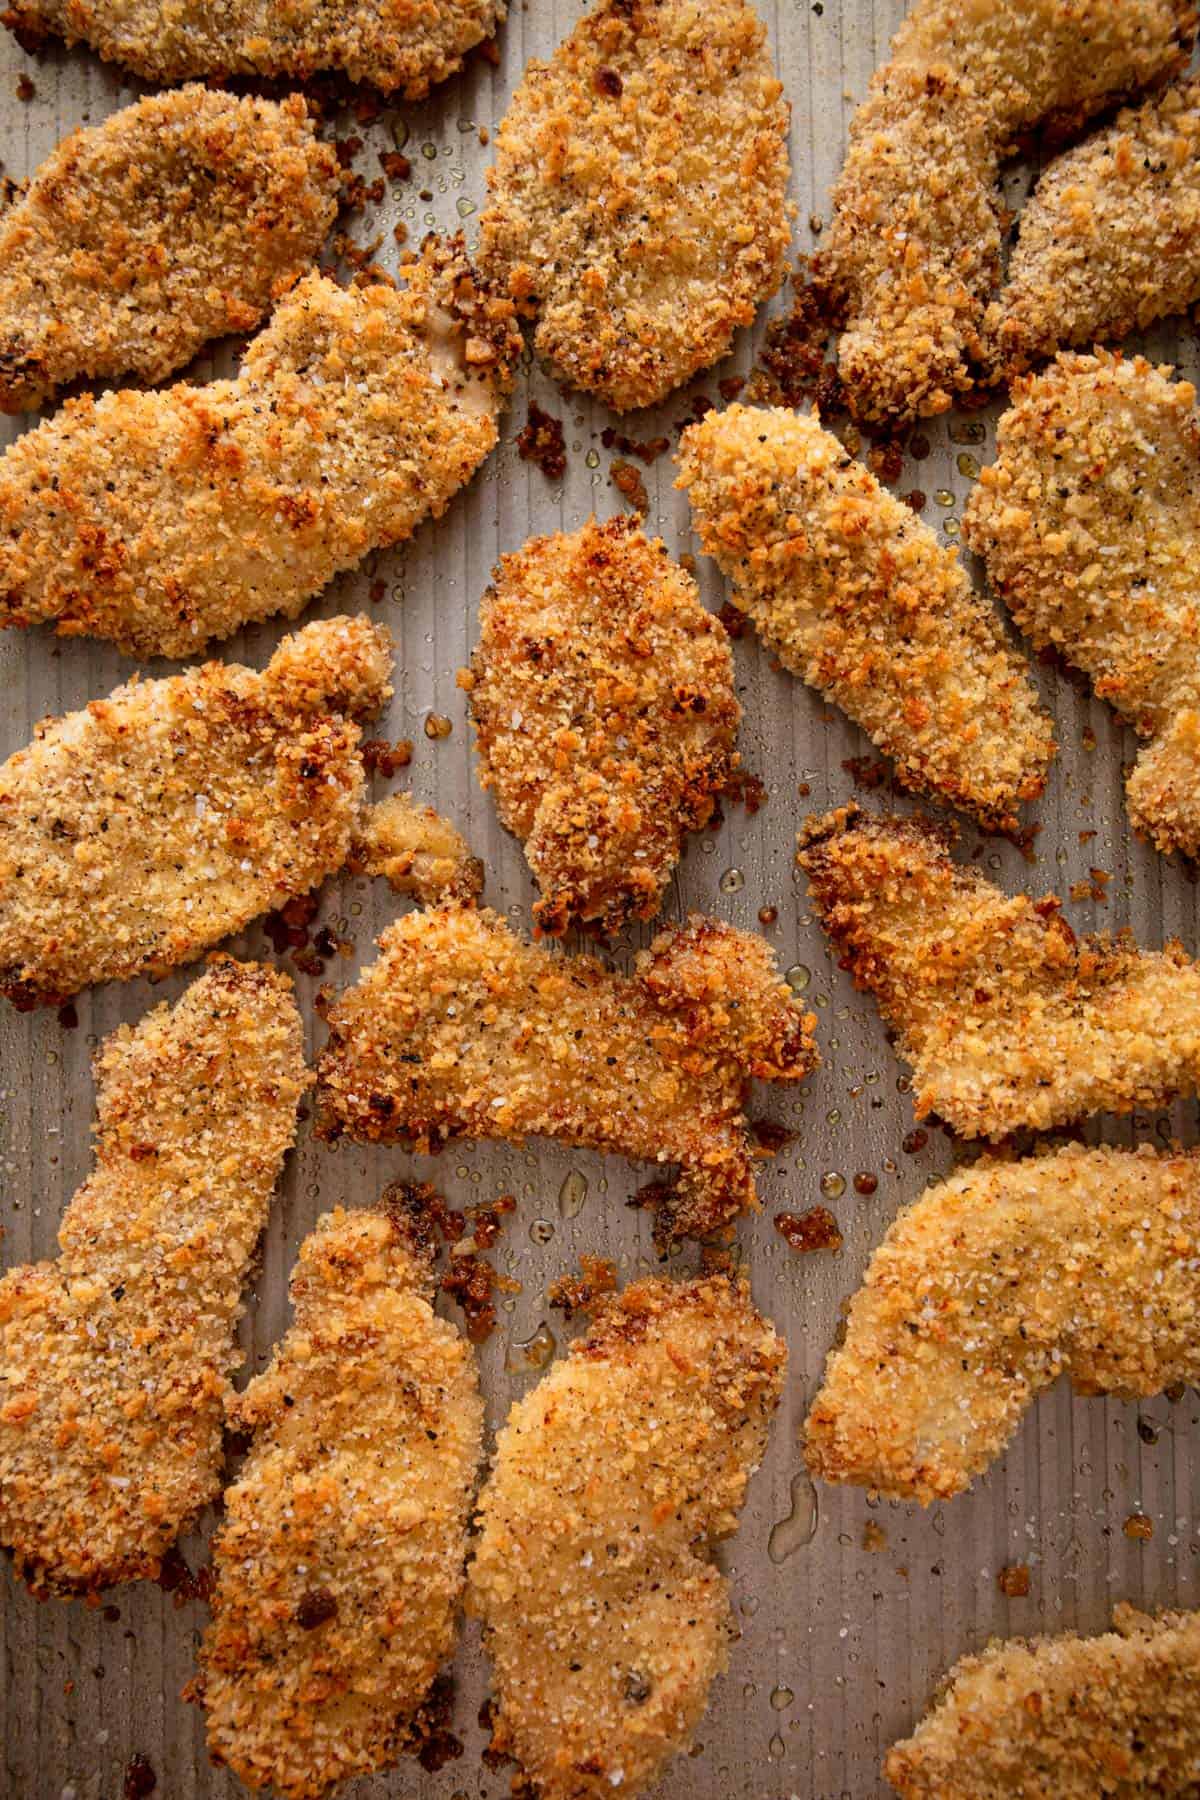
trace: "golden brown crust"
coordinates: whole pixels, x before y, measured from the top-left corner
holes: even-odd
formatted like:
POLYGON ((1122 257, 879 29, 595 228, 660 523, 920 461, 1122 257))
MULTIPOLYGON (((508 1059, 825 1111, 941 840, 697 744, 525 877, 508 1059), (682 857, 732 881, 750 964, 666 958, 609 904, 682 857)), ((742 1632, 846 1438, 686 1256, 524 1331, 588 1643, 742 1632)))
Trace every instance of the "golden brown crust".
POLYGON ((944 1693, 911 1737, 889 1751, 883 1772, 904 1800, 1129 1800, 1150 1795, 1189 1800, 1200 1790, 1200 1713, 1195 1700, 1200 1681, 1200 1612, 1161 1613, 1156 1619, 1119 1605, 1111 1634, 1082 1639, 1072 1634, 1031 1640, 993 1641, 981 1655, 963 1658, 949 1673, 944 1693))
POLYGON ((1009 897, 973 869, 953 863, 943 835, 925 821, 872 816, 852 807, 808 822, 797 861, 807 871, 814 906, 858 986, 871 990, 903 1056, 914 1068, 913 1099, 918 1118, 934 1112, 964 1136, 998 1139, 1021 1127, 1047 1129, 1104 1110, 1120 1113, 1153 1108, 1200 1087, 1200 969, 1175 942, 1156 952, 1139 949, 1126 934, 1078 938, 1060 914, 1057 898, 1009 897))
POLYGON ((277 297, 310 266, 337 211, 338 169, 335 153, 315 136, 303 98, 291 95, 281 104, 192 88, 148 97, 113 114, 99 126, 74 131, 37 170, 26 192, 0 222, 0 410, 13 413, 39 406, 58 388, 77 379, 132 375, 156 383, 189 361, 209 339, 255 327, 277 297))
POLYGON ((290 1800, 314 1800, 338 1781, 389 1766, 410 1741, 412 1718, 453 1646, 466 1555, 468 1516, 481 1449, 482 1411, 475 1358, 465 1338, 432 1311, 430 1268, 399 1222, 384 1212, 338 1210, 324 1216, 302 1246, 290 1286, 295 1318, 266 1372, 254 1379, 230 1409, 234 1423, 254 1434, 248 1460, 225 1496, 225 1518, 212 1547, 215 1587, 196 1690, 206 1703, 209 1753, 254 1790, 267 1786, 290 1800))
POLYGON ((849 1482, 924 1504, 962 1492, 1005 1448, 1035 1395, 1063 1374, 1082 1392, 1144 1397, 1200 1378, 1200 1154, 1073 1147, 1016 1162, 984 1161, 932 1187, 892 1223, 850 1305, 845 1340, 831 1353, 804 1431, 809 1472, 831 1482, 849 1482))
POLYGON ((306 1085, 301 1026, 287 976, 265 967, 221 958, 169 1009, 165 1004, 107 1040, 97 1058, 96 1165, 63 1216, 58 1260, 11 1269, 0 1282, 0 1541, 12 1548, 17 1569, 37 1594, 91 1592, 122 1581, 156 1576, 165 1551, 220 1489, 224 1406, 240 1356, 234 1338, 244 1280, 286 1151, 294 1141, 297 1103, 306 1085))
POLYGON ((472 901, 482 892, 484 868, 455 827, 433 809, 415 802, 408 793, 392 794, 367 810, 356 827, 349 864, 355 871, 385 878, 396 893, 413 896, 424 906, 443 901, 472 901))
POLYGON ((701 603, 694 581, 629 519, 616 518, 600 526, 594 519, 574 533, 535 538, 502 560, 481 608, 480 641, 461 683, 468 687, 481 764, 481 783, 495 793, 502 823, 521 839, 542 895, 533 917, 546 935, 561 935, 572 923, 593 922, 609 933, 657 913, 686 833, 706 824, 737 760, 733 747, 740 715, 727 633, 701 603))
POLYGON ((752 322, 757 306, 780 287, 790 235, 786 139, 789 115, 760 20, 745 0, 598 0, 547 62, 531 60, 497 135, 496 161, 488 176, 491 200, 480 221, 480 268, 538 317, 534 347, 564 383, 595 392, 618 412, 650 405, 727 353, 735 330, 752 322))
POLYGON ((1041 794, 1055 742, 1024 660, 1006 644, 993 611, 973 590, 958 557, 814 420, 784 409, 736 406, 708 414, 681 439, 679 486, 687 491, 700 543, 732 583, 733 599, 788 668, 841 707, 895 761, 898 779, 907 787, 936 794, 999 829, 1015 829, 1020 804, 1041 794))
POLYGON ((468 1606, 481 1618, 495 1686, 493 1749, 513 1757, 540 1800, 591 1800, 639 1793, 688 1743, 703 1714, 712 1680, 726 1665, 733 1628, 726 1580, 712 1560, 711 1543, 734 1532, 748 1477, 761 1458, 785 1373, 785 1344, 753 1308, 746 1286, 712 1278, 679 1283, 650 1278, 603 1302, 591 1329, 510 1412, 480 1504, 481 1533, 469 1577, 468 1606))

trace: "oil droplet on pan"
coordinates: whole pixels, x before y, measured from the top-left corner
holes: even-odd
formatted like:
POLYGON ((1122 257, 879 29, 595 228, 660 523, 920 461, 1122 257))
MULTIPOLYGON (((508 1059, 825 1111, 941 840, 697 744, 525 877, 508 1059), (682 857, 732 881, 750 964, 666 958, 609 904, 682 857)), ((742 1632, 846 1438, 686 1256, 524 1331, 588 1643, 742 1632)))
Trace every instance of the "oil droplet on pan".
POLYGON ((536 1243, 542 1245, 547 1244, 554 1236, 554 1226, 552 1222, 546 1219, 539 1218, 534 1220, 529 1226, 529 1236, 536 1243))
POLYGON ((819 1184, 821 1193, 826 1197, 839 1198, 845 1193, 846 1185, 844 1177, 836 1171, 828 1171, 822 1175, 819 1184))
POLYGON ((797 1551, 812 1542, 816 1532, 818 1521, 818 1500, 814 1485, 807 1473, 802 1472, 793 1477, 790 1490, 791 1510, 787 1517, 776 1522, 772 1528, 768 1542, 768 1553, 771 1561, 777 1565, 781 1564, 797 1551))
POLYGON ((719 885, 722 892, 728 894, 739 892, 745 886, 745 875, 739 868, 731 867, 721 876, 719 885))
POLYGON ((777 1711, 785 1711, 791 1706, 794 1700, 794 1691, 785 1686, 776 1686, 770 1696, 770 1705, 777 1711))
POLYGON ((811 980, 811 971, 807 966, 797 963, 789 967, 785 972, 785 979, 794 994, 802 992, 808 987, 811 980))
POLYGON ((505 1367, 509 1373, 520 1374, 539 1371, 545 1368, 553 1357, 556 1347, 556 1340, 548 1325, 543 1320, 529 1339, 512 1341, 506 1354, 505 1367))
POLYGON ((581 1211, 587 1196, 588 1188, 587 1178, 579 1171, 571 1171, 566 1176, 559 1191, 558 1200, 560 1215, 565 1219, 575 1218, 581 1211))

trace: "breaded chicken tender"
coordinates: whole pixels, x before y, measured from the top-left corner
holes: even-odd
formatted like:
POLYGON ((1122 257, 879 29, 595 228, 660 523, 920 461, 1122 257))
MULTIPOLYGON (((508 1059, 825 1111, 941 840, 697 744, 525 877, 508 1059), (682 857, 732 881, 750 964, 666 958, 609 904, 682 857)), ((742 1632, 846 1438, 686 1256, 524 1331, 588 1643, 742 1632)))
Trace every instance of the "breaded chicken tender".
POLYGON ((1200 421, 1193 384, 1171 381, 1171 369, 1100 352, 1093 356, 1062 355, 1042 375, 1015 383, 1015 403, 998 423, 996 464, 984 471, 964 513, 963 537, 984 559, 992 584, 1035 645, 1054 649, 1090 676, 1096 688, 1148 741, 1126 782, 1131 821, 1161 849, 1200 856, 1200 616, 1195 605, 1200 558, 1200 421))
POLYGON ((790 234, 786 138, 790 116, 761 22, 746 0, 598 0, 547 62, 530 60, 498 133, 488 206, 480 219, 480 268, 537 318, 534 347, 562 383, 593 392, 618 412, 650 405, 727 354, 736 328, 752 323, 757 308, 782 282, 790 234))
POLYGON ((55 620, 59 633, 109 638, 131 656, 188 656, 250 622, 279 613, 292 618, 333 576, 377 549, 402 541, 428 516, 438 517, 492 449, 519 339, 508 303, 480 289, 458 239, 429 240, 403 291, 380 285, 348 289, 314 273, 294 288, 249 348, 237 378, 149 393, 126 391, 68 402, 53 419, 20 438, 0 459, 0 626, 55 620))
POLYGON ((704 608, 692 578, 626 517, 599 524, 593 519, 577 532, 534 538, 501 562, 481 608, 479 645, 460 683, 468 688, 484 784, 496 797, 502 823, 520 838, 541 893, 533 917, 546 935, 559 935, 573 923, 596 923, 607 933, 657 914, 686 832, 706 825, 737 761, 734 745, 740 716, 728 637, 717 618, 704 608))
POLYGON ((396 893, 413 896, 424 906, 443 900, 473 901, 483 889, 484 869, 456 828, 432 808, 418 804, 406 793, 395 793, 369 809, 357 825, 348 860, 353 871, 385 878, 396 893))
POLYGON ((294 1141, 297 1104, 306 1084, 300 1020, 286 975, 263 966, 218 959, 172 1009, 164 1005, 109 1038, 97 1057, 96 1166, 63 1215, 59 1260, 10 1269, 0 1282, 0 1543, 12 1549, 16 1568, 37 1595, 89 1593, 123 1581, 157 1576, 164 1553, 220 1490, 224 1407, 240 1356, 234 1339, 242 1287, 286 1152, 294 1141))
POLYGON ((726 1578, 713 1561, 712 1544, 734 1532, 749 1476, 761 1459, 786 1367, 786 1345, 754 1308, 745 1285, 718 1277, 683 1282, 649 1278, 602 1302, 590 1330, 510 1412, 480 1504, 480 1537, 469 1577, 468 1608, 481 1618, 494 1681, 493 1749, 511 1757, 538 1800, 591 1800, 639 1793, 688 1747, 735 1633, 726 1578))
POLYGON ((225 1496, 225 1518, 214 1542, 212 1619, 204 1638, 194 1696, 205 1701, 210 1755, 253 1790, 268 1787, 288 1800, 315 1800, 340 1781, 389 1766, 411 1741, 413 1718, 452 1648, 465 1570, 468 1522, 481 1448, 483 1412, 474 1353, 459 1331, 433 1313, 431 1269, 400 1193, 395 1209, 326 1213, 302 1246, 290 1286, 295 1318, 269 1366, 232 1404, 231 1422, 253 1435, 248 1460, 225 1496))
POLYGON ((1123 1114, 1157 1107, 1200 1088, 1200 969, 1174 941, 1159 952, 1140 949, 1126 933, 1078 938, 1060 914, 1056 897, 1008 896, 973 869, 953 863, 947 835, 927 821, 870 816, 853 807, 808 822, 797 859, 808 875, 814 907, 858 986, 872 991, 899 1053, 914 1069, 913 1100, 918 1118, 934 1113, 965 1137, 1000 1139, 1018 1128, 1049 1129, 1103 1110, 1123 1114))
POLYGON ((1148 1397, 1172 1384, 1200 1382, 1200 1154, 1073 1147, 1011 1163, 986 1159, 932 1187, 892 1223, 850 1307, 845 1341, 832 1351, 805 1428, 807 1465, 812 1474, 926 1504, 958 1494, 1004 1450, 1036 1395, 1064 1374, 1081 1393, 1148 1397))
POLYGON ((37 49, 48 37, 61 37, 70 45, 84 41, 102 57, 153 83, 170 84, 196 77, 260 76, 304 81, 323 72, 336 73, 409 101, 423 99, 431 87, 459 70, 468 51, 492 35, 505 16, 504 0, 421 0, 420 6, 396 0, 270 0, 154 0, 15 0, 0 17, 26 49, 37 49))
POLYGON ((752 1145, 743 1111, 750 1079, 799 1082, 818 1065, 812 1018, 795 1005, 763 939, 699 915, 659 935, 628 978, 608 971, 592 957, 565 955, 520 941, 492 911, 448 905, 399 919, 380 936, 378 960, 328 1010, 329 1041, 319 1061, 319 1136, 373 1142, 405 1141, 426 1152, 456 1135, 521 1142, 529 1134, 682 1168, 677 1187, 651 1191, 660 1241, 713 1232, 755 1203, 752 1145))
POLYGON ((936 1704, 910 1738, 892 1747, 883 1773, 904 1800, 1144 1800, 1149 1795, 1189 1800, 1200 1790, 1200 1612, 1161 1613, 1154 1619, 1124 1604, 1114 1610, 1114 1631, 1091 1639, 1068 1634, 1031 1640, 992 1641, 981 1655, 962 1658, 949 1673, 936 1704))
POLYGON ((974 590, 957 556, 813 418, 782 409, 736 405, 707 414, 681 437, 679 486, 686 489, 700 543, 730 581, 733 599, 785 666, 842 708, 896 764, 897 778, 907 787, 937 795, 998 829, 1015 829, 1020 804, 1041 794, 1055 742, 1025 661, 1006 644, 993 610, 974 590))
POLYGON ((338 164, 332 148, 316 139, 303 98, 291 95, 281 104, 194 87, 148 97, 65 139, 37 171, 24 195, 0 220, 0 411, 15 412, 40 406, 57 388, 79 379, 132 375, 156 383, 187 363, 209 339, 254 328, 277 296, 311 265, 337 210, 338 164))
POLYGON ((265 672, 216 661, 158 682, 134 680, 79 712, 42 722, 34 741, 0 767, 0 991, 22 1007, 59 1003, 94 982, 164 973, 292 897, 306 894, 346 862, 365 784, 356 716, 377 711, 391 694, 388 633, 359 617, 316 622, 283 642, 265 672))
POLYGON ((941 413, 972 387, 990 359, 984 339, 985 307, 1000 275, 999 169, 1021 134, 1048 118, 1076 126, 1110 102, 1183 67, 1196 22, 1191 0, 927 0, 917 0, 852 123, 846 161, 834 190, 832 223, 813 267, 813 279, 844 323, 838 368, 853 413, 869 421, 893 421, 941 413))

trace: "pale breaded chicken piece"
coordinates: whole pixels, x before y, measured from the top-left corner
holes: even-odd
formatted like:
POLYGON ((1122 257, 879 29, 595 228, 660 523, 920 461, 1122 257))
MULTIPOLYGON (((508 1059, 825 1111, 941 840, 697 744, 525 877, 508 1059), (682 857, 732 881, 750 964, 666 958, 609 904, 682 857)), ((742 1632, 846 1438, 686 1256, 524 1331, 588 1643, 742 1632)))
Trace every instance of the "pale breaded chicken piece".
POLYGON ((1172 74, 1185 63, 1196 19, 1189 0, 945 0, 919 0, 893 41, 891 60, 877 72, 852 124, 846 161, 834 190, 831 224, 811 273, 844 325, 838 367, 852 412, 869 421, 893 421, 941 413, 972 388, 989 361, 983 333, 985 307, 1000 275, 999 168, 1020 135, 1047 118, 1078 124, 1113 100, 1172 74))
POLYGON ((42 722, 34 741, 0 767, 0 991, 19 1005, 58 1004, 91 983, 159 973, 188 960, 289 898, 306 894, 346 862, 365 784, 356 717, 380 710, 391 693, 389 635, 360 616, 315 622, 283 642, 265 672, 216 661, 157 682, 133 681, 81 711, 42 722))
POLYGON ((333 149, 315 136, 303 98, 291 95, 281 104, 194 87, 148 97, 68 136, 38 169, 25 193, 0 219, 0 411, 15 412, 40 406, 57 388, 79 379, 130 375, 155 383, 184 365, 211 339, 255 327, 277 297, 311 265, 337 211, 338 165, 333 149))
POLYGON ((390 795, 369 809, 357 824, 349 855, 349 865, 354 872, 384 877, 396 893, 413 896, 426 907, 443 900, 473 901, 483 889, 484 869, 456 828, 433 809, 416 802, 404 792, 390 795))
POLYGON ((225 1496, 225 1517, 213 1545, 214 1592, 193 1695, 205 1701, 209 1754, 253 1790, 268 1787, 288 1800, 314 1800, 342 1780, 389 1766, 411 1741, 413 1718, 452 1649, 467 1552, 467 1530, 481 1448, 483 1414, 475 1356, 465 1337, 433 1312, 431 1267, 420 1246, 420 1231, 397 1196, 396 1209, 327 1213, 302 1245, 290 1286, 295 1318, 268 1368, 232 1403, 231 1422, 253 1434, 248 1460, 225 1496))
POLYGON ((0 16, 26 49, 38 49, 47 38, 57 36, 72 44, 83 41, 105 58, 156 84, 170 84, 196 77, 219 79, 234 75, 284 78, 302 82, 323 72, 336 73, 409 101, 423 99, 433 85, 458 72, 468 51, 492 36, 505 16, 504 0, 422 0, 420 5, 374 0, 224 0, 217 6, 210 0, 14 0, 0 16))
POLYGON ((679 486, 686 489, 700 542, 731 583, 732 597, 784 665, 842 708, 896 764, 897 778, 908 788, 935 794, 999 830, 1016 828, 1020 804, 1041 794, 1054 748, 1052 729, 1024 660, 1006 644, 992 607, 975 592, 959 560, 904 502, 887 492, 816 419, 787 410, 736 405, 707 414, 681 437, 679 486))
POLYGON ((1200 1791, 1200 1612, 1161 1613, 1154 1619, 1124 1604, 1114 1609, 1114 1632, 1086 1639, 1071 1634, 1030 1640, 993 1640, 980 1655, 963 1657, 948 1674, 938 1701, 910 1738, 892 1747, 883 1773, 904 1800, 1131 1800, 1149 1795, 1190 1800, 1200 1791))
POLYGON ((1010 1163, 986 1159, 932 1187, 892 1223, 850 1305, 845 1340, 831 1352, 805 1427, 807 1468, 828 1482, 849 1482, 925 1505, 960 1493, 1003 1452, 1036 1395, 1064 1374, 1081 1393, 1145 1397, 1200 1379, 1200 1154, 1074 1147, 1010 1163))
POLYGON ((1200 616, 1195 605, 1200 542, 1200 424, 1194 385, 1170 380, 1171 369, 1100 352, 1093 356, 1062 355, 1039 376, 1015 383, 1015 403, 998 423, 996 464, 984 470, 964 512, 963 537, 986 561, 989 577, 1024 632, 1077 666, 1148 742, 1127 780, 1127 798, 1132 822, 1163 850, 1200 855, 1200 616))
POLYGON ((459 684, 468 687, 484 785, 495 794, 502 823, 520 838, 542 895, 532 910, 542 932, 559 936, 573 923, 597 923, 606 934, 658 912, 686 832, 706 825, 737 762, 734 746, 740 718, 729 639, 719 620, 702 606, 694 580, 627 517, 599 524, 593 519, 576 532, 534 538, 501 561, 481 608, 479 645, 459 684))
POLYGON ((712 1558, 712 1544, 734 1533, 749 1476, 762 1457, 786 1365, 786 1344, 753 1307, 746 1284, 714 1277, 683 1282, 649 1278, 602 1302, 589 1331, 510 1412, 480 1504, 480 1536, 469 1576, 468 1608, 480 1617, 493 1672, 493 1749, 513 1757, 530 1792, 544 1800, 592 1800, 641 1792, 690 1742, 735 1633, 726 1579, 712 1558))
POLYGON ((918 1118, 935 1113, 963 1136, 999 1139, 1021 1127, 1045 1130, 1103 1110, 1121 1114, 1157 1107, 1200 1088, 1200 969, 1174 941, 1158 952, 1139 949, 1127 933, 1078 938, 1060 914, 1056 897, 1008 896, 974 870, 951 861, 947 835, 927 821, 870 816, 853 807, 808 822, 797 859, 808 875, 814 907, 858 986, 872 991, 900 1055, 914 1067, 913 1100, 918 1118))
POLYGON ((231 1372, 242 1360, 235 1341, 240 1294, 286 1152, 294 1141, 297 1105, 306 1085, 301 1025, 287 976, 270 968, 221 958, 170 1008, 164 1005, 109 1038, 97 1056, 96 1166, 63 1215, 59 1260, 10 1269, 0 1282, 0 1542, 12 1550, 17 1570, 37 1595, 84 1593, 158 1574, 163 1554, 220 1490, 224 1410, 231 1372))
POLYGON ((491 911, 448 905, 399 919, 380 936, 378 960, 328 1010, 329 1040, 319 1062, 319 1135, 373 1142, 404 1141, 428 1152, 456 1135, 518 1142, 531 1134, 655 1163, 683 1165, 676 1187, 652 1191, 659 1240, 713 1232, 755 1202, 753 1150, 743 1110, 751 1078, 794 1083, 818 1066, 812 1018, 795 1005, 763 939, 698 916, 659 935, 628 978, 607 971, 592 957, 569 956, 523 942, 491 911))
POLYGON ((60 633, 110 638, 130 655, 191 655, 246 624, 279 613, 292 618, 333 576, 375 550, 407 539, 427 516, 438 517, 492 449, 519 342, 509 304, 480 289, 458 239, 428 241, 403 290, 380 285, 346 289, 315 273, 296 285, 249 348, 237 378, 149 393, 126 391, 68 402, 54 418, 20 438, 0 459, 0 626, 55 620, 60 633))
POLYGON ((479 267, 537 317, 534 347, 562 383, 595 393, 618 412, 650 405, 726 354, 736 329, 752 322, 759 304, 779 289, 785 270, 792 212, 787 201, 789 112, 761 22, 746 0, 598 0, 547 62, 531 59, 497 134, 495 165, 488 172, 490 200, 480 222, 479 267))

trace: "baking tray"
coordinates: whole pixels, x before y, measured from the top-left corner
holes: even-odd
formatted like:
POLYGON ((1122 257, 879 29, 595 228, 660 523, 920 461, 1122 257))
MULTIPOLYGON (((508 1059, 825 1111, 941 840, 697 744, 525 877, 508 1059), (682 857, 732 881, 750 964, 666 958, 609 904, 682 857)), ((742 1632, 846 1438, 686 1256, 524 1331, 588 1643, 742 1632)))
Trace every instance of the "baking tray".
MULTIPOLYGON (((692 839, 667 899, 671 918, 698 907, 753 929, 764 906, 779 912, 767 933, 783 966, 807 969, 824 1064, 801 1095, 766 1092, 758 1109, 799 1134, 761 1178, 762 1212, 738 1227, 758 1302, 786 1335, 792 1356, 786 1394, 738 1536, 723 1552, 742 1632, 688 1759, 675 1762, 660 1789, 663 1800, 865 1800, 885 1792, 877 1771, 886 1746, 910 1727, 943 1669, 996 1634, 1102 1628, 1118 1598, 1156 1607, 1200 1604, 1200 1419, 1196 1393, 1135 1406, 1053 1392, 1037 1403, 1012 1447, 970 1494, 926 1512, 807 1482, 796 1437, 845 1302, 888 1221, 954 1154, 941 1131, 913 1150, 911 1104, 874 1009, 837 970, 792 872, 793 837, 804 813, 846 800, 854 786, 844 762, 871 750, 863 736, 772 662, 750 633, 735 646, 745 766, 764 777, 769 800, 756 817, 731 806, 720 829, 692 839), (826 1200, 845 1234, 841 1252, 797 1256, 772 1229, 772 1214, 826 1200), (997 1572, 1014 1563, 1029 1568, 1029 1595, 1006 1599, 997 1572), (1135 1510, 1153 1520, 1152 1540, 1131 1540, 1122 1525, 1135 1510), (882 1528, 884 1548, 863 1548, 867 1524, 882 1528), (855 1193, 856 1172, 877 1176, 874 1194, 855 1193)), ((474 644, 477 605, 496 557, 528 536, 620 510, 600 432, 614 422, 602 406, 564 394, 536 366, 521 377, 498 452, 440 523, 332 587, 307 617, 367 607, 372 580, 386 585, 375 608, 397 638, 397 694, 382 731, 414 740, 411 790, 453 817, 487 865, 487 899, 527 929, 533 891, 518 844, 504 835, 477 781, 457 672, 474 644), (564 421, 569 464, 558 485, 518 458, 513 441, 532 397, 564 421), (435 743, 422 730, 430 711, 453 721, 452 735, 435 743)), ((115 1590, 99 1605, 35 1602, 6 1575, 0 1589, 2 1794, 23 1800, 120 1800, 130 1759, 144 1756, 169 1800, 241 1793, 233 1777, 208 1765, 201 1712, 178 1698, 191 1673, 204 1609, 145 1584, 115 1590)), ((388 1180, 415 1170, 460 1205, 512 1192, 520 1203, 497 1252, 502 1269, 521 1283, 481 1356, 491 1426, 535 1376, 516 1347, 545 1323, 566 1336, 544 1299, 547 1283, 586 1251, 615 1258, 624 1278, 655 1267, 647 1215, 626 1207, 646 1173, 623 1161, 532 1146, 453 1145, 437 1159, 313 1142, 305 1124, 272 1214, 242 1333, 249 1372, 263 1367, 286 1319, 286 1280, 300 1240, 326 1207, 372 1201, 388 1180)), ((1065 892, 1099 866, 1111 875, 1105 903, 1068 904, 1076 927, 1131 924, 1148 944, 1176 933, 1197 952, 1197 890, 1183 870, 1132 839, 1124 817, 1121 771, 1134 742, 1104 705, 1049 669, 1037 669, 1062 745, 1037 817, 1034 867, 1013 848, 964 828, 963 844, 1003 886, 1065 892)), ((59 1215, 90 1166, 91 1054, 103 1035, 184 988, 193 972, 83 994, 74 1031, 49 1014, 0 1013, 0 1156, 4 1266, 53 1254, 59 1215)), ((404 138, 414 177, 350 223, 359 240, 384 232, 383 261, 394 267, 393 226, 474 230, 489 156, 478 127, 494 128, 529 56, 547 55, 578 17, 577 5, 531 0, 500 31, 497 65, 479 57, 421 107, 390 108, 365 127, 346 112, 332 128, 365 140, 357 165, 371 182, 379 153, 404 138)), ((766 8, 791 111, 797 250, 809 249, 841 159, 847 122, 904 9, 880 0, 766 8)), ((0 156, 10 177, 23 178, 77 122, 96 121, 140 92, 83 50, 26 57, 5 33, 0 38, 0 156)), ((131 667, 110 649, 35 632, 0 634, 2 754, 26 743, 35 720, 107 693, 131 667)), ((475 1627, 465 1627, 455 1665, 461 1758, 429 1777, 414 1762, 345 1790, 350 1800, 405 1794, 432 1800, 500 1800, 509 1776, 482 1766, 478 1710, 487 1688, 475 1627)), ((995 411, 931 421, 929 459, 906 466, 898 487, 927 493, 926 518, 952 538, 974 467, 990 458, 995 411)), ((364 958, 397 905, 384 886, 346 877, 326 884, 319 912, 364 958)), ((645 471, 650 524, 676 553, 696 549, 669 457, 645 471)), ((673 431, 691 396, 751 367, 763 319, 726 366, 625 428, 638 438, 673 431)), ((1111 1142, 1195 1140, 1196 1107, 1102 1127, 1111 1142)), ((286 627, 263 624, 228 643, 228 656, 263 665, 286 627)), ((1150 349, 1197 371, 1188 331, 1153 338, 1150 349)), ((311 1047, 325 1036, 312 1008, 317 980, 298 976, 311 1047)), ((258 927, 232 944, 239 955, 273 954, 258 927)), ((701 559, 698 577, 709 605, 724 599, 716 572, 701 559)), ((182 1548, 193 1566, 203 1559, 212 1516, 182 1548)), ((230 371, 225 353, 195 365, 200 378, 230 371)), ((614 948, 619 963, 649 938, 630 932, 614 948)), ((328 974, 344 985, 357 961, 337 961, 328 974)), ((1014 169, 1009 184, 1019 197, 1029 171, 1014 169)))

